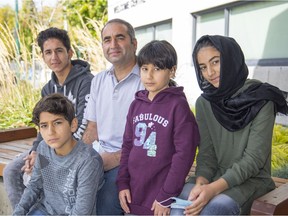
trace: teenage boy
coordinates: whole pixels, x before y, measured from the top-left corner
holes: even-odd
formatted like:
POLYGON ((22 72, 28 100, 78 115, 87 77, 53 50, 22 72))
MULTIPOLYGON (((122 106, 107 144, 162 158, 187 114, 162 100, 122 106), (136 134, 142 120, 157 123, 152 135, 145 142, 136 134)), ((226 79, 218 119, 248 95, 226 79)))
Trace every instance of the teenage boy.
MULTIPOLYGON (((43 88, 41 93, 42 97, 57 92, 62 94, 68 98, 73 103, 78 123, 77 129, 73 135, 77 140, 81 139, 83 133, 86 127, 86 121, 83 117, 84 113, 90 94, 90 87, 93 76, 90 71, 90 66, 87 62, 80 60, 71 60, 73 53, 67 31, 52 27, 39 33, 37 40, 39 46, 41 50, 43 59, 46 64, 52 71, 51 79, 43 88)), ((36 150, 39 143, 42 139, 40 133, 34 142, 33 147, 29 154, 25 153, 16 158, 10 163, 6 167, 4 171, 4 184, 13 210, 15 206, 19 201, 25 187, 23 183, 23 170, 26 174, 30 174, 36 157, 36 150)))
POLYGON ((25 215, 29 212, 29 215, 95 215, 96 211, 96 196, 98 189, 103 185, 103 162, 100 155, 94 149, 80 141, 76 141, 73 136, 77 129, 77 119, 75 116, 73 104, 67 98, 60 94, 55 93, 42 98, 36 105, 33 111, 32 121, 39 127, 39 131, 43 138, 38 147, 36 161, 33 170, 31 179, 21 198, 20 202, 16 206, 13 215, 25 215))

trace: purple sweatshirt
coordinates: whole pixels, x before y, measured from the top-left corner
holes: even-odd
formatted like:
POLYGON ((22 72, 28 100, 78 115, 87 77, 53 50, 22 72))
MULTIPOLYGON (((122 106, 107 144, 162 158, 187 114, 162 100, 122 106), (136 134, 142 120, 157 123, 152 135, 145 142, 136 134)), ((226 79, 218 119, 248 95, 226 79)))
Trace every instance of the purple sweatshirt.
MULTIPOLYGON (((199 136, 198 127, 193 114, 191 111, 183 91, 183 87, 170 87, 157 94, 151 102, 148 98, 148 91, 144 90, 137 92, 135 98, 130 107, 127 117, 126 127, 124 133, 121 160, 117 181, 118 191, 129 189, 132 197, 132 203, 129 205, 131 214, 142 215, 140 214, 153 215, 151 208, 154 201, 162 202, 171 197, 179 195, 184 185, 186 177, 191 167, 194 160, 196 148, 199 142, 199 136)), ((162 203, 164 205, 170 204, 171 201, 162 203)))

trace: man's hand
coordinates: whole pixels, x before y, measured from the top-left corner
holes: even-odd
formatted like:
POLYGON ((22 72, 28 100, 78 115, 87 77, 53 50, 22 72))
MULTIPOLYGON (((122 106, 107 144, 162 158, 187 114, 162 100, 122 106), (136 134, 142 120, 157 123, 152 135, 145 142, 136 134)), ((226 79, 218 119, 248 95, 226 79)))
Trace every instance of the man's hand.
POLYGON ((33 165, 34 166, 37 155, 37 152, 35 151, 33 151, 22 160, 25 160, 25 164, 21 169, 22 172, 23 170, 26 174, 31 175, 33 169, 33 165))
POLYGON ((98 137, 97 126, 96 122, 94 122, 88 121, 87 127, 86 128, 82 137, 82 141, 87 144, 91 144, 96 140, 98 140, 98 137))
POLYGON ((119 198, 121 206, 125 213, 128 214, 130 213, 130 209, 129 208, 128 203, 131 203, 131 197, 130 190, 128 189, 126 189, 119 192, 119 198))
POLYGON ((107 171, 112 169, 120 165, 121 151, 120 149, 119 151, 115 152, 104 152, 100 154, 102 158, 104 167, 104 171, 107 171))

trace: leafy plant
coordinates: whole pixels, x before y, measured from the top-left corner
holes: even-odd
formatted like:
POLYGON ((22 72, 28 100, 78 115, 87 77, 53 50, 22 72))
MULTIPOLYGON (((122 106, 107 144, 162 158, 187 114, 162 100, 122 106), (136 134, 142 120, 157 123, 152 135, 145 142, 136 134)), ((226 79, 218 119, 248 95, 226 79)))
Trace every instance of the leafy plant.
POLYGON ((272 176, 278 177, 280 178, 284 178, 288 179, 288 166, 287 164, 282 167, 276 170, 273 170, 272 172, 272 176))
POLYGON ((82 27, 84 22, 87 29, 90 33, 92 35, 97 38, 99 34, 93 30, 95 30, 95 26, 93 26, 93 21, 91 24, 91 20, 96 21, 101 21, 106 22, 108 17, 107 16, 107 0, 96 0, 98 1, 92 0, 71 0, 67 1, 63 1, 63 5, 66 10, 64 8, 64 12, 66 12, 68 19, 70 25, 76 27, 82 27), (78 15, 80 14, 81 16, 78 15))
POLYGON ((2 88, 0 90, 1 97, 0 98, 1 107, 6 107, 0 110, 0 119, 1 117, 0 125, 0 129, 16 128, 26 126, 32 126, 31 120, 32 118, 32 110, 36 103, 40 98, 40 90, 34 88, 28 81, 21 80, 12 84, 6 85, 6 89, 2 88))
POLYGON ((33 87, 31 82, 29 82, 29 68, 31 68, 32 63, 30 58, 31 54, 23 42, 19 41, 22 47, 21 55, 18 51, 14 37, 12 33, 7 26, 0 25, 0 108, 0 129, 5 129, 31 125, 31 113, 34 106, 40 97, 40 90, 33 87))
MULTIPOLYGON (((43 17, 36 17, 40 14, 31 9, 32 5, 28 4, 28 10, 33 12, 33 19, 29 19, 28 12, 26 18, 27 22, 21 22, 18 31, 13 30, 6 24, 0 24, 0 129, 15 128, 25 126, 31 126, 32 111, 36 103, 40 98, 40 90, 50 77, 45 75, 51 73, 42 59, 42 55, 40 49, 36 44, 36 38, 39 32, 49 27, 45 24, 43 17), (45 74, 44 80, 39 78, 39 74, 37 74, 40 70, 45 74), (36 62, 38 62, 41 68, 35 71, 36 62), (24 30, 28 27, 29 31, 24 30)), ((104 22, 95 20, 89 20, 89 28, 87 27, 88 23, 86 18, 86 23, 82 21, 82 27, 71 27, 68 32, 71 39, 72 50, 79 55, 74 55, 73 60, 77 57, 85 59, 90 63, 92 72, 96 73, 106 68, 106 61, 103 55, 100 38, 101 30, 104 22), (95 34, 91 34, 93 30, 95 34)), ((81 14, 78 14, 80 20, 82 20, 81 14)))
POLYGON ((283 174, 283 170, 285 170, 284 166, 285 168, 286 166, 286 176, 288 173, 288 168, 287 170, 288 160, 288 128, 284 126, 275 124, 273 133, 272 144, 272 156, 271 160, 272 170, 273 175, 277 176, 281 173, 282 176, 283 174))

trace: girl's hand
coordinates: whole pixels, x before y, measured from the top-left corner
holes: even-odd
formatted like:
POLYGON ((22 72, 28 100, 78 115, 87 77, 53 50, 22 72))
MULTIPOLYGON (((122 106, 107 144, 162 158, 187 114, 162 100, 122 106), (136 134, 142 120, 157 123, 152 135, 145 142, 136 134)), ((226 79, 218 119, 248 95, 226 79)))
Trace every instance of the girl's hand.
POLYGON ((214 190, 213 189, 210 184, 201 185, 197 185, 197 183, 192 189, 189 196, 188 200, 190 200, 194 202, 189 206, 185 208, 184 214, 189 215, 199 215, 204 206, 216 195, 214 190))
POLYGON ((194 202, 189 206, 185 208, 184 214, 191 215, 198 215, 206 204, 214 197, 227 189, 228 189, 228 183, 223 178, 219 178, 219 179, 211 183, 209 183, 206 179, 202 177, 198 177, 196 181, 196 184, 192 189, 188 198, 188 200, 190 200, 194 202))
POLYGON ((151 210, 154 211, 154 215, 156 216, 157 215, 165 216, 166 215, 170 215, 170 208, 166 207, 165 207, 160 204, 155 200, 152 206, 151 210))
POLYGON ((128 189, 124 189, 126 190, 123 190, 119 192, 119 196, 120 204, 125 213, 129 214, 130 213, 130 209, 129 208, 128 203, 131 203, 131 199, 130 190, 128 189))

